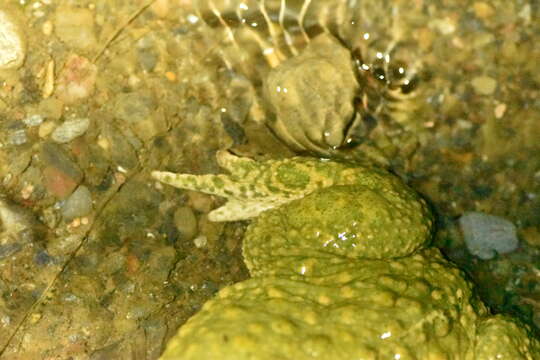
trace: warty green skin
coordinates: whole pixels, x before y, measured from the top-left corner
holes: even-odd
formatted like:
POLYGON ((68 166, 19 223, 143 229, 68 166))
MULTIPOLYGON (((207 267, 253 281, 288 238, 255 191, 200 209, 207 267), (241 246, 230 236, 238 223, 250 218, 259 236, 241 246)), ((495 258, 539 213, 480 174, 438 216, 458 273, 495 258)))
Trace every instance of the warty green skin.
POLYGON ((199 176, 154 172, 153 177, 174 186, 226 196, 229 202, 209 215, 215 220, 224 221, 256 217, 246 231, 243 248, 245 261, 252 277, 248 280, 224 288, 184 325, 169 342, 161 359, 204 359, 245 360, 296 359, 540 359, 540 345, 524 324, 503 315, 492 316, 474 293, 471 285, 456 267, 444 259, 437 249, 425 247, 432 230, 432 216, 423 200, 396 177, 383 170, 369 166, 300 157, 285 160, 257 162, 219 151, 218 162, 232 174, 199 176))

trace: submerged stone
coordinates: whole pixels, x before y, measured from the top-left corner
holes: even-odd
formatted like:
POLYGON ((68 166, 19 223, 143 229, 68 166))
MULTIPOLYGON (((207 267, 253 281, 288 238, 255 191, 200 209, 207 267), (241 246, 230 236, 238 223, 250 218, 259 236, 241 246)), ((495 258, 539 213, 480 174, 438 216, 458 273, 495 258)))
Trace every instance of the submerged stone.
POLYGON ((459 224, 463 233, 466 246, 470 253, 484 260, 492 259, 497 254, 504 254, 514 251, 518 246, 518 240, 515 225, 509 221, 503 218, 479 212, 467 212, 459 218, 459 224))

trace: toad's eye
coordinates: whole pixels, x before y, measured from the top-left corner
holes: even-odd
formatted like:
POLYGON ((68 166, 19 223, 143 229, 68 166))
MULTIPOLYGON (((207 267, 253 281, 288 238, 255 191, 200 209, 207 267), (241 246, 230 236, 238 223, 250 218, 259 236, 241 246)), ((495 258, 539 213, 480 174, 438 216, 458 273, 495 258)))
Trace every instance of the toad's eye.
POLYGON ((374 68, 372 73, 374 77, 378 80, 382 82, 386 82, 387 80, 386 74, 384 69, 381 67, 377 67, 375 68, 374 68))
POLYGON ((410 94, 415 91, 418 86, 419 82, 418 77, 417 78, 416 76, 409 80, 408 80, 400 87, 403 94, 410 94))

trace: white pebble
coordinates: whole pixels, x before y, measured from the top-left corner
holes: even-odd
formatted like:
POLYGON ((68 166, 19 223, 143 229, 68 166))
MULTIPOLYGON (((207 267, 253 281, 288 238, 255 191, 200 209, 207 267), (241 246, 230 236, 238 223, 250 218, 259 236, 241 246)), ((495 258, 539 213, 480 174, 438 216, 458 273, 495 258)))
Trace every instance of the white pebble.
POLYGON ((20 27, 14 15, 6 9, 0 9, 0 70, 16 68, 20 67, 23 63, 26 51, 25 40, 20 27))
POLYGON ((28 137, 25 130, 24 129, 20 129, 18 130, 13 131, 15 132, 10 133, 8 139, 8 143, 12 145, 20 145, 24 144, 28 141, 28 137))
POLYGON ((207 244, 207 237, 203 235, 200 235, 193 240, 196 247, 199 248, 205 247, 207 244))
POLYGON ((58 143, 65 143, 69 142, 78 137, 84 134, 87 130, 89 126, 90 122, 88 118, 77 118, 79 119, 68 120, 56 128, 53 132, 51 136, 53 140, 58 143))
POLYGON ((497 254, 504 254, 514 251, 518 246, 518 240, 514 224, 503 218, 479 212, 466 212, 459 218, 459 224, 463 233, 466 246, 470 253, 482 259, 487 260, 492 258, 497 254))
POLYGON ((43 123, 43 116, 42 116, 38 114, 35 114, 28 116, 22 120, 24 124, 28 126, 28 127, 32 127, 40 125, 43 123))

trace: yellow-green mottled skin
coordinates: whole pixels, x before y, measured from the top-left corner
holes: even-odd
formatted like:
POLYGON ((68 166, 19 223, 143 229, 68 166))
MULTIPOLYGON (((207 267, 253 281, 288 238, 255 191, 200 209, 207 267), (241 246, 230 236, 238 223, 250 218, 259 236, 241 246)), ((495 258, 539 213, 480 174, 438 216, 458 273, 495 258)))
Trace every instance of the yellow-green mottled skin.
POLYGON ((196 176, 154 172, 153 176, 172 185, 226 196, 229 202, 214 212, 219 221, 258 216, 249 226, 244 239, 244 257, 252 278, 223 289, 183 326, 168 344, 162 359, 222 359, 226 360, 281 359, 540 359, 540 345, 525 325, 503 315, 491 316, 457 268, 443 258, 437 249, 424 247, 431 233, 432 217, 423 200, 393 175, 377 168, 308 158, 294 158, 281 161, 257 162, 220 152, 217 161, 232 174, 196 176))

